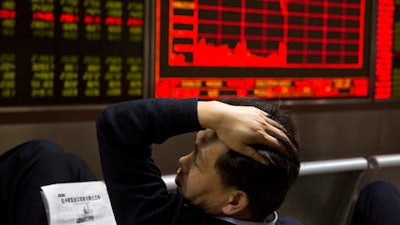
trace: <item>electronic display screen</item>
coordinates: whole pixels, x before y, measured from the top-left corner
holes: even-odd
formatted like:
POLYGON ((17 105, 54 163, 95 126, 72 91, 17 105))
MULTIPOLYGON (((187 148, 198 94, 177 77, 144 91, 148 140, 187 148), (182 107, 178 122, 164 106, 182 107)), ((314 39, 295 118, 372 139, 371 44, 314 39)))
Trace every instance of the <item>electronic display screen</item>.
POLYGON ((144 61, 143 57, 144 11, 144 0, 32 0, 28 1, 2 0, 0 4, 0 105, 4 106, 103 103, 143 97, 143 77, 144 61))
POLYGON ((377 18, 376 59, 375 66, 376 70, 375 87, 375 99, 379 100, 392 99, 400 99, 400 0, 391 0, 389 1, 378 1, 377 12, 377 18))
POLYGON ((266 98, 314 98, 367 98, 371 96, 370 89, 369 57, 370 45, 371 1, 367 0, 348 1, 344 0, 253 0, 249 1, 241 0, 174 0, 164 1, 158 0, 156 6, 157 21, 156 30, 155 97, 198 97, 206 99, 230 96, 254 96, 266 98))

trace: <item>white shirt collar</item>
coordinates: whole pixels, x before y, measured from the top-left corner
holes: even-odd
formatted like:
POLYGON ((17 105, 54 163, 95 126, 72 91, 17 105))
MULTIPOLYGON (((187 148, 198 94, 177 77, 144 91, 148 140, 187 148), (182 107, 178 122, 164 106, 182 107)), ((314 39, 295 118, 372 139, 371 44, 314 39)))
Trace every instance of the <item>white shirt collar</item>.
POLYGON ((278 215, 275 211, 274 214, 274 220, 270 222, 253 222, 241 220, 236 219, 228 217, 218 217, 219 219, 232 223, 236 225, 275 225, 278 219, 278 215))

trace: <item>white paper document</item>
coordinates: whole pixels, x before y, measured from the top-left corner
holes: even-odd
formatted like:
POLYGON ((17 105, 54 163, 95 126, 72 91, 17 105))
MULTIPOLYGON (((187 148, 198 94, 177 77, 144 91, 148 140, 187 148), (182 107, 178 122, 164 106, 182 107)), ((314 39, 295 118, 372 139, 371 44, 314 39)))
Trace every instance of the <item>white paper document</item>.
POLYGON ((50 225, 73 225, 77 224, 84 225, 116 225, 116 223, 105 184, 103 181, 93 181, 89 182, 63 183, 49 185, 41 187, 42 191, 42 197, 45 207, 49 224, 50 225))

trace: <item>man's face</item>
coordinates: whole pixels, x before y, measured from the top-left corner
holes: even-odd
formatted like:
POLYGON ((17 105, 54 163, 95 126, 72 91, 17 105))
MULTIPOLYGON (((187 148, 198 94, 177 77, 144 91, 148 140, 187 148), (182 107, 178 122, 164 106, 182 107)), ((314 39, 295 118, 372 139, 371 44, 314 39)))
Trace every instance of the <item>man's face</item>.
POLYGON ((210 214, 217 215, 221 215, 221 208, 227 203, 229 192, 234 189, 223 186, 219 175, 216 171, 214 166, 217 159, 222 155, 228 151, 225 145, 220 141, 218 139, 214 131, 210 129, 206 129, 197 133, 194 149, 191 153, 180 158, 179 161, 179 166, 176 179, 177 187, 177 191, 183 194, 185 198, 191 202, 191 204, 198 206, 210 214))

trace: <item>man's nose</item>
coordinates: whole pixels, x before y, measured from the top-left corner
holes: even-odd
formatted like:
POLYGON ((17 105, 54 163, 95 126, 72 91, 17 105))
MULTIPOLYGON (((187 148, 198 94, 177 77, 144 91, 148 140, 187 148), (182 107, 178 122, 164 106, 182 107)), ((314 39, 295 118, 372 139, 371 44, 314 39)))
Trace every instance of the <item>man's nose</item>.
POLYGON ((186 166, 187 168, 187 162, 186 164, 188 157, 188 155, 186 155, 181 157, 180 157, 178 161, 178 167, 179 165, 178 171, 184 173, 185 173, 187 169, 186 166))

